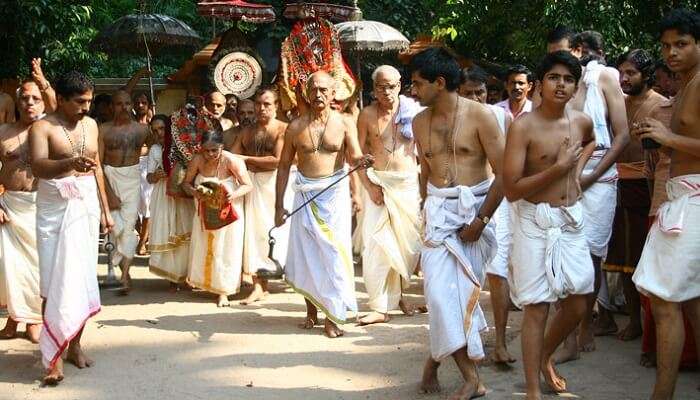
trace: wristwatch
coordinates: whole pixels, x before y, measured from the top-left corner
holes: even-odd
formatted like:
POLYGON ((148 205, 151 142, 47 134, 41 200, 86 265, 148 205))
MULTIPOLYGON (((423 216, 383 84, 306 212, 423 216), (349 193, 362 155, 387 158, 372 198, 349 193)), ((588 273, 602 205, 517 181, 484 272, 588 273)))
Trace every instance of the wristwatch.
POLYGON ((480 220, 484 225, 488 225, 488 224, 490 221, 490 217, 486 216, 483 217, 478 215, 475 217, 480 220))

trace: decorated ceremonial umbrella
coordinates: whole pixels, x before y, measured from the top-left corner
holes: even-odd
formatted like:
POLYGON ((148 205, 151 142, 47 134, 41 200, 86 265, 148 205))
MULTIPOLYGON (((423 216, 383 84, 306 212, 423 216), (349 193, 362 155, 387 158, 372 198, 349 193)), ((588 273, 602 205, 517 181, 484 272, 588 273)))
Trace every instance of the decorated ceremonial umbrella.
MULTIPOLYGON (((335 25, 337 30, 341 47, 345 50, 356 54, 356 76, 361 77, 361 55, 365 52, 378 52, 401 51, 408 49, 410 42, 403 34, 394 28, 386 24, 380 22, 367 20, 359 20, 339 23, 335 25)), ((362 107, 362 96, 360 96, 360 107, 362 107)))
POLYGON ((91 47, 109 54, 128 54, 137 55, 145 53, 149 72, 149 86, 152 101, 155 101, 152 78, 151 60, 154 53, 169 53, 191 49, 198 46, 200 42, 200 37, 193 29, 183 22, 167 15, 138 13, 124 16, 102 29, 96 38, 92 41, 91 47))
POLYGON ((197 3, 197 10, 200 16, 213 17, 232 20, 240 20, 252 23, 267 23, 275 21, 276 17, 273 7, 266 4, 262 4, 252 3, 241 0, 199 0, 197 3))

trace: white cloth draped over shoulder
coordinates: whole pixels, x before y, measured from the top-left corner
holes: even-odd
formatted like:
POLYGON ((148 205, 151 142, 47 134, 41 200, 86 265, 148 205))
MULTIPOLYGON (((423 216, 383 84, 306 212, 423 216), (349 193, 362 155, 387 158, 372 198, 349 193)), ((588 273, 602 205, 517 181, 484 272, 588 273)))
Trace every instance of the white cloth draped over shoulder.
POLYGON ((114 227, 110 235, 115 239, 116 249, 113 254, 112 260, 115 265, 119 264, 123 258, 129 259, 133 259, 138 243, 138 238, 134 229, 138 216, 138 211, 140 199, 141 183, 141 173, 139 164, 123 167, 114 167, 107 165, 103 166, 104 173, 110 186, 115 194, 121 201, 121 206, 117 209, 111 210, 111 214, 114 221, 114 227))
MULTIPOLYGON (((614 163, 603 175, 584 192, 581 201, 584 211, 584 218, 586 222, 584 232, 592 254, 598 257, 604 257, 607 253, 607 246, 612 234, 613 221, 617 202, 617 170, 614 163)), ((583 81, 586 86, 586 94, 583 112, 592 119, 596 145, 596 149, 584 167, 582 175, 590 175, 596 168, 611 146, 611 133, 608 126, 607 109, 606 103, 599 85, 600 74, 608 68, 594 60, 587 64, 584 71, 583 81)))
POLYGON ((588 222, 584 217, 583 208, 579 202, 567 207, 552 207, 547 203, 535 204, 521 200, 513 204, 511 210, 514 214, 513 221, 513 244, 511 258, 512 265, 510 278, 511 298, 517 306, 553 302, 573 294, 587 294, 593 292, 594 271, 589 249, 583 230, 584 221, 588 222))
POLYGON ((653 295, 669 302, 683 302, 700 297, 700 174, 673 177, 667 181, 668 201, 662 204, 658 211, 656 221, 650 230, 639 262, 633 276, 633 281, 641 292, 653 295))
MULTIPOLYGON (((351 255, 351 205, 348 179, 345 179, 326 191, 305 207, 291 217, 289 246, 285 271, 287 283, 294 289, 326 314, 327 318, 336 323, 345 323, 347 310, 357 312, 357 305, 354 289, 354 272, 351 255)), ((325 178, 307 178, 298 170, 293 187, 295 193, 294 210, 299 206, 345 174, 346 169, 341 169, 325 178)))
MULTIPOLYGON (((508 269, 510 261, 510 253, 512 245, 512 238, 510 217, 510 203, 504 198, 495 212, 493 218, 496 223, 496 238, 498 245, 497 253, 493 260, 487 265, 487 274, 498 276, 507 280, 509 274, 508 269)), ((505 136, 507 132, 505 127, 506 119, 505 109, 494 105, 486 104, 489 109, 495 116, 502 134, 505 136)))
POLYGON ((32 324, 40 324, 42 320, 41 311, 41 301, 39 285, 40 276, 36 240, 36 192, 5 191, 0 197, 0 205, 10 221, 0 225, 0 307, 6 306, 11 319, 17 322, 32 324))
POLYGON ((363 276, 369 299, 369 305, 372 310, 382 313, 386 313, 398 307, 402 291, 410 286, 410 278, 417 265, 422 245, 421 240, 420 197, 417 170, 403 171, 379 171, 371 168, 366 171, 369 180, 383 189, 384 205, 376 205, 364 191, 364 214, 363 223, 360 228, 365 239, 362 255, 362 264, 363 276))
MULTIPOLYGON (((195 208, 193 199, 171 197, 166 194, 167 179, 162 179, 153 185, 150 205, 151 215, 149 243, 148 248, 151 254, 149 260, 149 268, 150 272, 175 283, 184 282, 187 275, 189 260, 190 239, 195 208)), ((154 144, 149 151, 148 162, 148 173, 153 173, 158 169, 163 168, 162 157, 162 147, 158 144, 154 144)))
POLYGON ((52 367, 73 338, 78 334, 89 318, 99 312, 101 306, 96 269, 97 265, 100 216, 100 208, 94 174, 77 177, 73 176, 49 180, 39 179, 36 206, 36 233, 40 272, 40 285, 41 297, 46 300, 43 320, 44 324, 40 338, 40 347, 44 366, 48 368, 52 367))
POLYGON ((479 304, 480 290, 484 281, 486 264, 494 258, 497 248, 494 223, 490 223, 485 227, 479 240, 472 243, 464 243, 458 236, 459 229, 475 219, 491 185, 490 179, 471 187, 463 186, 444 188, 438 188, 428 183, 424 211, 425 224, 424 245, 421 255, 421 264, 424 275, 424 291, 429 311, 430 343, 432 357, 439 362, 461 348, 467 347, 469 358, 475 360, 483 359, 484 355, 480 332, 487 327, 483 312, 479 304))
MULTIPOLYGON (((236 293, 240 290, 242 267, 244 224, 244 209, 243 199, 239 197, 233 203, 234 209, 238 216, 236 221, 217 230, 207 230, 203 224, 199 212, 195 212, 193 218, 189 260, 190 264, 186 282, 194 287, 213 293, 221 295, 230 295, 236 293)), ((195 179, 195 186, 205 181, 215 181, 225 186, 229 193, 233 192, 237 186, 232 177, 220 179, 198 175, 195 179)))
MULTIPOLYGON (((268 232, 274 225, 275 197, 277 170, 260 172, 249 172, 253 187, 252 191, 245 196, 245 234, 243 254, 243 272, 250 274, 255 274, 260 270, 274 272, 276 267, 273 261, 268 258, 269 247, 268 240, 268 232)), ((275 239, 274 258, 282 262, 286 261, 289 232, 289 225, 285 224, 273 230, 273 235, 275 239)), ((293 194, 292 190, 286 189, 284 197, 285 208, 291 205, 293 194)), ((290 170, 289 182, 293 181, 295 172, 290 170)))

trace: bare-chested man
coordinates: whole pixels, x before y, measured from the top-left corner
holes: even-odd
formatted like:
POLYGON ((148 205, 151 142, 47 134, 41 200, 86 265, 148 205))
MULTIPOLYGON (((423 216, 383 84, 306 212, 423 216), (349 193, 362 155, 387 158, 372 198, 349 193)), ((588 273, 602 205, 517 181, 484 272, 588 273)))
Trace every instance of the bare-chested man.
MULTIPOLYGON (((496 256, 488 265, 486 271, 488 280, 496 333, 496 344, 490 359, 497 363, 515 363, 515 358, 510 355, 507 349, 506 332, 510 303, 508 277, 510 258, 510 248, 512 236, 510 227, 509 212, 510 204, 506 201, 502 201, 495 214, 496 226, 496 237, 498 248, 496 256)), ((500 107, 486 103, 488 75, 480 67, 476 66, 462 71, 462 80, 459 91, 459 95, 483 104, 493 112, 498 122, 501 133, 505 135, 512 121, 511 117, 500 107)))
MULTIPOLYGON (((233 153, 241 155, 245 161, 254 188, 245 196, 245 238, 243 252, 243 272, 252 275, 254 289, 251 293, 241 304, 249 304, 260 300, 267 296, 267 280, 258 275, 258 271, 276 272, 275 264, 268 258, 268 231, 274 226, 275 186, 278 165, 284 142, 284 133, 287 128, 287 124, 276 119, 277 107, 277 91, 268 88, 260 91, 254 96, 255 102, 256 122, 252 125, 243 126, 240 135, 233 148, 233 153)), ((287 235, 276 235, 275 260, 286 260, 287 235)))
MULTIPOLYGON (((651 199, 646 170, 644 150, 641 141, 632 139, 618 159, 617 203, 613 225, 613 229, 603 269, 608 272, 617 272, 621 274, 623 289, 630 319, 626 328, 619 332, 611 312, 604 307, 598 307, 598 319, 596 323, 596 335, 611 334, 618 333, 618 339, 629 341, 642 335, 641 312, 639 295, 631 279, 645 243, 648 230, 648 218, 651 199)), ((618 61, 621 88, 626 95, 625 102, 628 127, 647 117, 666 99, 651 88, 654 69, 654 61, 646 51, 637 49, 623 54, 618 61)))
POLYGON ((208 94, 205 98, 205 107, 207 110, 214 118, 218 120, 223 130, 226 131, 234 127, 233 121, 223 116, 227 107, 227 103, 226 98, 223 94, 217 91, 215 91, 208 94))
POLYGON ((90 367, 93 363, 83 352, 80 342, 86 320, 100 311, 100 301, 96 270, 98 253, 98 240, 100 223, 109 231, 113 223, 108 207, 98 149, 98 130, 96 122, 88 117, 94 86, 88 78, 77 72, 67 72, 55 82, 58 105, 57 112, 33 124, 29 133, 32 173, 38 178, 36 225, 38 253, 41 278, 40 285, 44 326, 40 338, 40 346, 43 364, 48 370, 44 380, 45 384, 54 385, 63 380, 62 354, 67 347, 66 359, 80 368, 90 367))
POLYGON ((567 108, 567 104, 574 95, 582 72, 578 60, 565 50, 547 54, 540 67, 537 77, 541 83, 542 104, 534 111, 515 121, 509 130, 504 159, 503 182, 507 199, 514 202, 511 294, 515 304, 524 308, 522 339, 523 358, 528 399, 542 399, 540 373, 555 392, 566 391, 566 382, 554 369, 552 356, 557 347, 576 327, 583 317, 587 306, 587 294, 593 292, 594 272, 583 228, 584 218, 582 206, 579 201, 581 193, 579 181, 585 162, 595 147, 591 119, 581 112, 567 108), (556 301, 560 304, 545 333, 549 304, 556 301))
POLYGON ((4 186, 4 191, 0 197, 0 246, 3 256, 0 261, 0 305, 7 305, 9 316, 5 327, 0 333, 0 339, 10 339, 16 337, 18 323, 26 323, 27 338, 33 342, 38 343, 41 326, 41 299, 39 291, 39 269, 36 245, 36 186, 29 161, 28 134, 31 125, 44 116, 44 102, 38 86, 34 81, 24 81, 17 90, 17 104, 20 118, 17 122, 0 126, 0 159, 2 166, 0 173, 0 184, 4 186))
POLYGON ((489 221, 502 199, 500 185, 504 138, 491 111, 481 104, 461 98, 457 93, 461 78, 459 64, 445 49, 431 48, 417 54, 411 62, 413 91, 422 105, 428 108, 416 116, 413 123, 420 163, 420 190, 424 203, 424 245, 421 252, 421 265, 424 276, 424 291, 429 313, 431 356, 427 359, 423 373, 421 392, 428 393, 440 390, 437 374, 440 363, 450 356, 454 359, 465 383, 451 398, 463 400, 485 395, 485 388, 478 375, 475 361, 483 359, 484 351, 479 332, 487 325, 477 298, 485 279, 485 267, 496 255, 495 226, 489 221))
MULTIPOLYGON (((291 217, 290 236, 285 272, 287 281, 296 291, 304 296, 307 308, 307 315, 301 329, 311 329, 318 324, 318 307, 326 314, 324 329, 326 335, 331 338, 342 336, 344 332, 336 325, 345 323, 347 310, 358 311, 354 289, 354 274, 351 249, 351 199, 349 183, 343 180, 320 195, 312 202, 291 217)), ((335 96, 336 81, 326 72, 320 71, 311 75, 307 82, 306 97, 310 102, 309 110, 289 124, 286 133, 276 181, 275 223, 278 227, 285 223, 287 212, 284 207, 284 199, 290 168, 296 156, 298 170, 293 186, 296 193, 294 203, 296 208, 344 175, 346 162, 356 164, 361 162, 365 166, 371 163, 371 157, 363 157, 357 139, 356 127, 349 120, 329 107, 335 96)))
POLYGON ((224 138, 225 148, 230 151, 233 151, 233 147, 238 139, 243 129, 253 126, 255 123, 256 116, 255 107, 255 101, 248 99, 239 100, 237 111, 237 115, 238 125, 224 131, 224 138))
POLYGON ((508 69, 506 77, 506 89, 508 93, 508 99, 502 101, 496 104, 496 106, 503 108, 508 116, 514 119, 524 113, 532 111, 532 102, 528 96, 533 87, 532 73, 528 68, 522 65, 516 65, 508 69))
POLYGON ((129 270, 138 242, 134 229, 138 216, 138 208, 140 200, 141 178, 139 163, 142 148, 148 134, 148 126, 133 120, 130 113, 132 107, 130 96, 124 91, 119 90, 112 95, 112 107, 115 119, 100 126, 100 158, 104 164, 104 172, 110 188, 110 208, 114 209, 115 227, 111 236, 115 241, 116 249, 113 255, 113 262, 122 269, 122 282, 121 294, 127 294, 131 288, 131 281, 129 270))
POLYGON ((573 38, 571 54, 578 58, 584 67, 576 94, 569 104, 572 109, 585 112, 593 121, 596 145, 596 149, 586 164, 581 181, 583 196, 581 200, 585 216, 584 232, 588 241, 595 270, 595 291, 589 297, 589 305, 587 315, 583 320, 577 338, 575 332, 571 335, 555 358, 558 363, 577 359, 580 351, 591 351, 595 349, 592 313, 602 281, 601 260, 606 255, 608 242, 611 236, 617 196, 617 189, 616 185, 617 173, 614 163, 622 153, 630 141, 623 94, 619 81, 618 70, 604 66, 603 39, 599 32, 587 31, 578 34, 573 38))
POLYGON ((359 143, 364 153, 372 155, 375 159, 374 167, 367 170, 367 180, 363 180, 365 187, 362 209, 364 213, 361 226, 363 241, 362 258, 363 276, 372 312, 358 320, 363 325, 389 321, 389 312, 399 308, 407 315, 413 315, 414 310, 402 297, 402 291, 410 286, 410 278, 417 265, 422 245, 421 232, 419 185, 412 124, 413 118, 421 109, 415 100, 399 95, 401 87, 401 75, 397 69, 387 64, 376 68, 372 76, 374 93, 377 101, 360 112, 358 120, 359 143))
MULTIPOLYGON (((693 328, 696 345, 700 342, 700 14, 686 9, 676 9, 665 16, 660 23, 660 38, 663 57, 669 67, 680 79, 680 90, 675 100, 670 129, 658 120, 648 118, 638 122, 633 128, 633 135, 643 139, 650 139, 662 146, 662 151, 671 151, 671 172, 667 187, 668 201, 659 208, 656 221, 651 228, 640 260, 633 277, 633 281, 641 292, 649 296, 656 324, 657 346, 657 364, 656 381, 651 400, 669 400, 673 398, 685 336, 683 324, 682 309, 686 314, 693 328)), ((678 398, 692 398, 692 394, 688 393, 678 398)))

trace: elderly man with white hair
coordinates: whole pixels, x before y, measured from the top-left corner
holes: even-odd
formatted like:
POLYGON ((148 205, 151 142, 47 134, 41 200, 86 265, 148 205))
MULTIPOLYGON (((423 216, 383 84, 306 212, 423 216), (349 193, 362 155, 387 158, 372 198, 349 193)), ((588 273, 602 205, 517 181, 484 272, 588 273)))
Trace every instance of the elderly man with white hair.
POLYGON ((421 247, 420 226, 420 202, 418 173, 412 127, 413 116, 422 108, 413 99, 399 95, 401 87, 401 75, 397 69, 388 65, 381 65, 372 74, 374 93, 377 101, 361 111, 358 121, 358 130, 360 146, 365 154, 371 154, 375 159, 374 167, 367 170, 367 180, 363 181, 365 188, 363 199, 364 214, 361 226, 363 241, 363 275, 372 312, 360 319, 359 324, 364 325, 389 321, 389 312, 398 308, 408 315, 413 314, 413 308, 403 301, 402 292, 410 282, 410 277, 418 262, 421 247))

